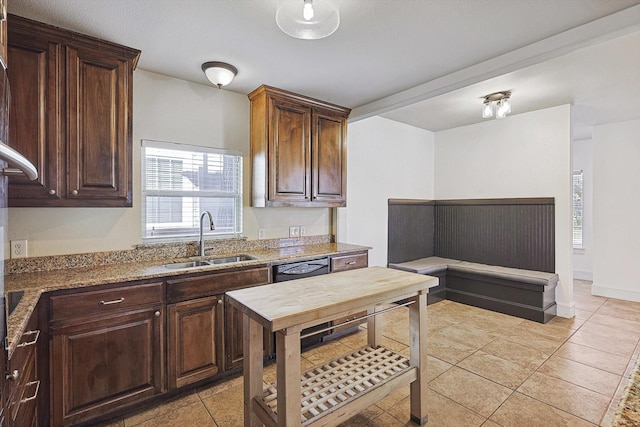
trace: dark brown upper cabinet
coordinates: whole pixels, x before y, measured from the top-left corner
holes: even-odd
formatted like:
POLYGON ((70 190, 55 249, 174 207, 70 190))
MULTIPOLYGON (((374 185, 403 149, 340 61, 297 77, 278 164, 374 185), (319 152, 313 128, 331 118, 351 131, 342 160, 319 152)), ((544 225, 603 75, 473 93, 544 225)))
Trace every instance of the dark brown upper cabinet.
POLYGON ((27 157, 38 168, 39 176, 34 182, 22 177, 11 177, 9 181, 9 207, 132 207, 132 82, 140 51, 10 14, 8 20, 8 56, 11 62, 8 71, 11 88, 10 127, 9 144, 27 157))
POLYGON ((6 68, 7 62, 7 0, 0 0, 0 59, 6 68))
POLYGON ((249 94, 251 105, 251 115, 252 207, 346 207, 346 131, 349 109, 275 88, 263 85, 249 94))

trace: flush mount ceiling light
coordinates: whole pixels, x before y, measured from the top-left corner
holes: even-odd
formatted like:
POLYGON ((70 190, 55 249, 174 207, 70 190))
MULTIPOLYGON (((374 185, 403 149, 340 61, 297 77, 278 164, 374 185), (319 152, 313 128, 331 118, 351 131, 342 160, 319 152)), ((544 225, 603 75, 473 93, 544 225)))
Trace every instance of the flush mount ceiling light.
POLYGON ((482 118, 492 118, 495 110, 495 118, 500 119, 505 118, 507 114, 511 112, 511 105, 510 101, 511 91, 500 91, 502 92, 497 92, 484 96, 484 101, 482 109, 482 118))
POLYGON ((320 39, 328 36, 334 33, 339 26, 340 20, 337 0, 279 0, 276 15, 276 23, 282 31, 291 36, 299 39, 312 40, 320 39))
POLYGON ((209 81, 220 88, 229 84, 237 74, 238 70, 233 66, 227 63, 215 61, 210 61, 202 64, 202 69, 209 81))

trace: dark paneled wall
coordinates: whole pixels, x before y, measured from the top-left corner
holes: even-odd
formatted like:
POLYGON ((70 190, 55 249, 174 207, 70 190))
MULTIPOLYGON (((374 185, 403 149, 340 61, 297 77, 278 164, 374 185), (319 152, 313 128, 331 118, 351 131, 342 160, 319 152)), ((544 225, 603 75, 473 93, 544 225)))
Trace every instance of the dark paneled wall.
POLYGON ((388 263, 409 261, 434 255, 434 201, 408 200, 390 199, 388 213, 388 263))
POLYGON ((438 256, 486 264, 550 272, 555 272, 555 261, 554 204, 553 199, 501 199, 497 200, 438 201, 436 205, 435 226, 435 252, 438 256))
POLYGON ((478 263, 550 272, 555 272, 555 219, 553 198, 536 198, 532 199, 498 199, 425 201, 421 203, 404 204, 389 200, 389 262, 401 262, 433 255, 478 263), (429 230, 430 218, 433 225, 429 230))

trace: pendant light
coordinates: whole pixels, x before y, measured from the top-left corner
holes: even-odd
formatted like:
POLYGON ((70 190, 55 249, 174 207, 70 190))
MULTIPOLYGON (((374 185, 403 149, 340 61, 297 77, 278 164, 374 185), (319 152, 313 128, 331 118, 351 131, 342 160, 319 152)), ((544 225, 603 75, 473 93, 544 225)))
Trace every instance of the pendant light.
POLYGON ((288 35, 299 39, 312 40, 320 39, 328 36, 334 33, 340 24, 340 20, 337 0, 279 0, 276 13, 276 22, 280 29, 288 35))

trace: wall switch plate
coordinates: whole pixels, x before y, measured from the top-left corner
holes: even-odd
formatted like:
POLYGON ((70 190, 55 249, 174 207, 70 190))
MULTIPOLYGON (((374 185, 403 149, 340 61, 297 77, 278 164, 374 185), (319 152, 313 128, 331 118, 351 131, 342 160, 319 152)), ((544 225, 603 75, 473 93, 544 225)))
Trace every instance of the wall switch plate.
POLYGON ((305 236, 306 236, 306 227, 304 226, 300 226, 300 237, 305 236))
POLYGON ((300 233, 300 227, 298 226, 290 226, 289 229, 289 237, 299 237, 300 233))
POLYGON ((27 257, 27 239, 22 239, 20 240, 10 240, 10 254, 11 258, 23 258, 27 257))
POLYGON ((266 230, 264 228, 260 228, 258 231, 258 239, 261 240, 266 238, 266 230))

